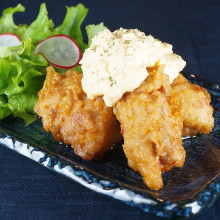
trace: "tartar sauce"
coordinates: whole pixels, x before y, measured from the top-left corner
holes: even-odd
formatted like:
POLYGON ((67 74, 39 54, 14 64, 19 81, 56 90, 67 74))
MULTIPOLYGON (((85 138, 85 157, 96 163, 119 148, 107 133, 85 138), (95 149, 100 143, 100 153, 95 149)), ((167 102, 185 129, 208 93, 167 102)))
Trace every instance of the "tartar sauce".
POLYGON ((89 99, 94 99, 98 96, 102 96, 107 106, 112 107, 119 100, 120 100, 124 93, 131 92, 138 87, 146 78, 148 76, 147 67, 153 67, 157 61, 160 65, 165 64, 164 72, 169 75, 170 84, 176 78, 181 70, 185 67, 186 63, 180 56, 173 53, 171 44, 163 43, 150 35, 147 36, 142 32, 136 29, 125 29, 121 28, 113 32, 107 29, 99 33, 94 37, 90 46, 85 52, 81 61, 80 62, 83 73, 82 86, 89 99))

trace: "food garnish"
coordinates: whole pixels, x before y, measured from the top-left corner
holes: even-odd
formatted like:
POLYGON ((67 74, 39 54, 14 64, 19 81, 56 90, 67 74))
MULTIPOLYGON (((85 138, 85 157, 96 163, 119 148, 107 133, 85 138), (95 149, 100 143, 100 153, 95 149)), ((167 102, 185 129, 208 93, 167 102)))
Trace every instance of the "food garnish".
MULTIPOLYGON (((61 25, 55 28, 53 22, 48 16, 48 15, 45 3, 41 4, 39 13, 36 19, 30 25, 24 24, 15 25, 13 17, 16 12, 24 12, 25 8, 20 3, 15 7, 11 7, 4 10, 1 18, 0 19, 0 34, 12 34, 18 36, 21 40, 20 45, 7 47, 0 47, 0 120, 12 114, 16 117, 24 119, 27 125, 33 122, 37 118, 33 109, 38 99, 38 91, 42 88, 46 73, 46 68, 48 64, 47 60, 40 54, 34 56, 34 50, 38 43, 45 39, 54 35, 66 35, 73 39, 79 46, 82 54, 89 45, 90 44, 84 42, 81 30, 81 25, 87 14, 88 10, 83 4, 79 4, 75 7, 67 7, 67 12, 61 25)), ((102 23, 98 25, 90 25, 86 26, 86 32, 88 36, 88 42, 90 43, 93 36, 100 31, 104 30, 105 26, 102 23)), ((81 72, 79 65, 74 67, 81 72)))
POLYGON ((5 34, 0 34, 0 47, 9 47, 21 45, 21 40, 17 35, 9 33, 3 33, 5 34))
POLYGON ((68 69, 72 68, 78 65, 79 61, 81 58, 81 51, 79 47, 73 39, 66 35, 55 35, 43 40, 39 43, 37 45, 34 52, 34 55, 41 54, 45 57, 45 58, 50 64, 59 68, 68 69))

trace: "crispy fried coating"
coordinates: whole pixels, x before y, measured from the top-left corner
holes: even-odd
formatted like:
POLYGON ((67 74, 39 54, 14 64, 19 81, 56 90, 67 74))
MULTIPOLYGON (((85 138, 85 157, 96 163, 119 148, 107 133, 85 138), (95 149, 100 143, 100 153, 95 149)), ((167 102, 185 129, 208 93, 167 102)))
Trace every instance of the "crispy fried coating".
POLYGON ((47 67, 47 75, 42 89, 39 93, 39 99, 35 108, 36 113, 42 118, 43 126, 46 131, 50 131, 56 141, 62 141, 66 144, 71 144, 76 154, 87 160, 93 159, 102 156, 109 148, 113 144, 117 142, 121 139, 120 128, 112 109, 106 106, 101 96, 93 100, 88 99, 82 89, 81 82, 82 74, 72 70, 67 71, 64 75, 56 73, 53 67, 47 67))
POLYGON ((52 67, 47 67, 47 76, 42 89, 39 93, 39 99, 35 109, 36 113, 42 118, 43 126, 46 131, 50 131, 56 141, 62 141, 66 144, 71 144, 76 154, 87 160, 93 159, 101 156, 115 143, 121 139, 118 121, 121 123, 121 132, 124 138, 123 148, 128 161, 129 166, 134 170, 140 172, 146 185, 153 190, 160 190, 163 186, 162 173, 168 171, 174 167, 182 167, 185 160, 185 151, 182 145, 181 136, 194 135, 200 132, 209 133, 214 125, 213 109, 210 105, 210 96, 207 90, 197 85, 192 84, 180 74, 170 86, 168 75, 163 73, 164 66, 157 66, 148 69, 149 75, 142 83, 139 87, 132 92, 124 94, 121 100, 117 102, 113 109, 106 106, 101 96, 93 100, 88 99, 82 88, 81 83, 82 75, 72 70, 67 71, 64 75, 57 74, 52 67))
POLYGON ((191 136, 196 134, 199 132, 206 133, 204 134, 210 133, 214 125, 213 110, 212 106, 210 105, 211 99, 210 95, 206 89, 195 84, 190 83, 183 75, 179 74, 179 76, 173 81, 172 85, 170 101, 170 105, 174 114, 178 113, 182 116, 183 120, 183 125, 182 136, 192 135, 191 136))
POLYGON ((113 109, 115 114, 121 125, 121 129, 124 139, 124 143, 123 148, 128 161, 129 166, 134 170, 140 172, 143 177, 144 182, 150 189, 159 190, 163 187, 162 172, 170 170, 174 166, 180 167, 183 166, 185 159, 185 151, 182 145, 181 135, 182 125, 182 119, 178 114, 173 115, 170 107, 168 101, 171 89, 168 76, 163 73, 163 66, 158 69, 152 71, 146 80, 142 83, 140 87, 130 93, 125 94, 121 100, 117 102, 113 109))

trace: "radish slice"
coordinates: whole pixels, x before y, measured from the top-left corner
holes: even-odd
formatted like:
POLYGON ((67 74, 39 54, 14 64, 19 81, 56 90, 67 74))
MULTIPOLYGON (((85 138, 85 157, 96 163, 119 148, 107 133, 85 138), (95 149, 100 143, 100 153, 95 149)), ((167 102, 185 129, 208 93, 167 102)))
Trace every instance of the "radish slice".
POLYGON ((3 47, 8 47, 17 46, 22 44, 21 40, 17 35, 9 33, 2 33, 4 34, 0 34, 0 46, 3 47))
POLYGON ((59 68, 67 69, 72 68, 78 64, 81 58, 81 51, 79 47, 73 39, 66 35, 55 35, 45 39, 38 43, 35 49, 34 54, 35 55, 39 54, 39 53, 43 55, 45 58, 50 64, 59 68))

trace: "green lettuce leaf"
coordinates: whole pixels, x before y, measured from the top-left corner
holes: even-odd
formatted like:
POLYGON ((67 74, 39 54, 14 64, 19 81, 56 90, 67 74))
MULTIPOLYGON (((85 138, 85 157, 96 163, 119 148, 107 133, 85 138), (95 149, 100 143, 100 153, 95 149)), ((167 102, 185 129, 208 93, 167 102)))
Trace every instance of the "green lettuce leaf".
POLYGON ((31 38, 33 44, 37 44, 38 43, 42 40, 53 35, 57 34, 59 33, 55 31, 53 21, 48 18, 48 12, 45 3, 41 4, 39 13, 35 21, 34 21, 27 27, 26 31, 21 38, 24 39, 31 38))
POLYGON ((32 122, 37 118, 32 114, 34 113, 33 109, 38 99, 37 94, 41 88, 43 84, 45 77, 45 67, 47 64, 43 66, 42 61, 38 62, 37 60, 32 61, 18 56, 13 56, 6 59, 0 59, 0 71, 1 75, 0 86, 0 119, 5 117, 12 113, 16 116, 23 118, 26 122, 27 125, 32 122))
POLYGON ((25 10, 24 6, 23 6, 20 4, 19 4, 15 7, 11 7, 4 10, 3 13, 2 17, 0 19, 0 33, 10 33, 17 34, 19 30, 20 29, 24 30, 26 25, 21 25, 19 26, 15 25, 13 17, 14 13, 19 12, 24 12, 25 10))
POLYGON ((24 49, 23 45, 17 45, 19 46, 5 47, 0 46, 0 58, 2 58, 17 54, 22 54, 23 52, 23 47, 24 49))
POLYGON ((87 47, 89 47, 90 46, 92 42, 92 38, 97 34, 100 32, 105 30, 106 28, 103 23, 103 22, 97 25, 88 25, 86 26, 86 30, 88 38, 88 43, 87 47))
MULTIPOLYGON (((92 37, 100 31, 104 30, 105 27, 102 23, 98 25, 90 25, 85 28, 88 36, 88 44, 83 41, 83 37, 81 29, 81 25, 87 14, 88 10, 83 4, 79 4, 75 7, 67 7, 67 13, 61 25, 55 28, 52 20, 48 18, 48 13, 45 3, 41 4, 39 13, 37 17, 30 25, 22 24, 16 25, 13 17, 16 12, 24 12, 25 8, 20 4, 13 8, 13 7, 4 10, 1 18, 0 19, 0 33, 10 33, 18 35, 22 41, 22 45, 11 47, 0 47, 0 120, 12 114, 16 117, 24 119, 27 125, 37 119, 33 109, 38 99, 38 92, 42 87, 45 79, 46 69, 48 63, 45 58, 41 55, 34 56, 34 50, 38 42, 39 42, 46 38, 56 34, 64 34, 69 36, 74 39, 81 49, 82 53, 84 52, 86 48, 90 45, 92 37)), ((73 69, 82 72, 79 65, 73 69)))
POLYGON ((61 25, 56 28, 56 32, 57 30, 58 32, 69 36, 74 39, 81 49, 82 53, 85 51, 87 45, 83 42, 83 37, 81 29, 81 25, 86 16, 88 12, 88 9, 83 6, 85 5, 81 4, 79 4, 75 7, 65 7, 67 8, 67 12, 63 22, 61 25))

